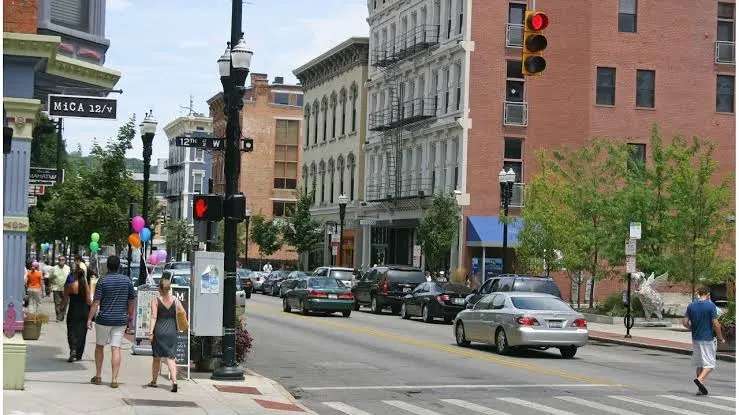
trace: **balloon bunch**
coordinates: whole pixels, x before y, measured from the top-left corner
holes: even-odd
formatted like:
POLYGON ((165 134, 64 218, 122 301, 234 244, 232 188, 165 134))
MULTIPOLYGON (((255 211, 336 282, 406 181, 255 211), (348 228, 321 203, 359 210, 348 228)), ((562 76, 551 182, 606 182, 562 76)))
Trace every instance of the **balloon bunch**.
POLYGON ((42 252, 46 253, 47 252, 51 249, 51 244, 49 243, 41 243, 40 245, 42 252))
POLYGON ((91 235, 91 240, 89 244, 90 251, 94 254, 95 254, 100 250, 99 241, 100 237, 99 233, 95 232, 94 231, 91 235))
POLYGON ((159 249, 161 250, 156 250, 152 252, 150 256, 148 257, 147 262, 152 265, 156 265, 160 263, 166 262, 167 257, 167 253, 166 250, 165 250, 159 249))
POLYGON ((132 218, 131 225, 133 232, 129 235, 128 240, 129 244, 136 248, 140 248, 142 244, 147 242, 151 240, 152 234, 150 229, 146 226, 144 218, 140 216, 136 216, 132 218))

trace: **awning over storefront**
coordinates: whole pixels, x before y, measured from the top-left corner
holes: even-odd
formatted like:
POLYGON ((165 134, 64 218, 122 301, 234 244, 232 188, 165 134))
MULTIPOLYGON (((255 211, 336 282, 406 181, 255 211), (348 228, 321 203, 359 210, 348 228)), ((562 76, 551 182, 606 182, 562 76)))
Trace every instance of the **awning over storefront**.
MULTIPOLYGON (((467 233, 466 246, 477 247, 503 247, 503 231, 504 225, 497 216, 467 216, 467 233)), ((512 218, 508 225, 508 247, 518 247, 518 235, 523 225, 521 218, 512 218)))

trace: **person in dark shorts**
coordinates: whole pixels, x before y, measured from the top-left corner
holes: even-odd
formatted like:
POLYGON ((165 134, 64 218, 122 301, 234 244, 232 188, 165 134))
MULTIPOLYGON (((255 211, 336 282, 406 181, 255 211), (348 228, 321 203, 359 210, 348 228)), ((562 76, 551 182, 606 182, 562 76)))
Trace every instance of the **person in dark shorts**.
POLYGON ((172 386, 171 392, 178 392, 176 372, 177 368, 175 359, 175 355, 177 340, 177 327, 176 316, 178 311, 184 312, 184 308, 180 302, 172 295, 171 288, 171 281, 165 278, 161 278, 159 284, 159 296, 151 301, 151 322, 149 326, 153 330, 148 334, 152 345, 153 362, 152 360, 152 381, 147 385, 150 387, 157 387, 157 380, 160 370, 161 360, 165 358, 169 371, 172 386))
POLYGON ((693 381, 699 389, 698 395, 707 395, 708 391, 705 385, 708 376, 716 365, 717 337, 719 342, 724 343, 725 341, 722 334, 720 324, 717 318, 717 309, 715 305, 710 299, 709 290, 703 286, 696 289, 697 299, 688 305, 683 324, 686 328, 691 329, 693 348, 693 362, 696 369, 696 377, 693 381))

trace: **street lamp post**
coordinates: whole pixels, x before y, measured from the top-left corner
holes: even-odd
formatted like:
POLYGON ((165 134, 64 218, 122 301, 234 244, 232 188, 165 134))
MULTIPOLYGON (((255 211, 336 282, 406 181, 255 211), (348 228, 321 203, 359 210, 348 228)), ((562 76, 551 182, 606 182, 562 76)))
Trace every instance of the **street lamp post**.
MULTIPOLYGON (((219 75, 224 89, 224 112, 226 116, 226 142, 224 168, 225 176, 225 199, 227 203, 237 192, 240 169, 240 158, 238 144, 241 134, 239 115, 243 105, 244 84, 248 75, 252 52, 247 50, 241 30, 242 22, 242 0, 232 0, 232 14, 231 39, 225 52, 218 60, 219 75)), ((222 346, 223 365, 215 370, 211 378, 217 380, 244 380, 243 371, 237 366, 235 356, 235 308, 237 243, 237 219, 224 217, 224 268, 225 274, 224 285, 223 324, 224 328, 222 346)))
MULTIPOLYGON (((143 193, 142 214, 147 227, 151 226, 148 218, 149 198, 149 174, 153 140, 156 130, 157 122, 154 118, 151 110, 146 115, 140 126, 141 135, 143 144, 143 157, 144 161, 143 182, 143 193)), ((146 283, 146 267, 144 258, 146 251, 146 243, 144 243, 142 253, 140 257, 140 270, 137 285, 142 285, 146 283)))
POLYGON ((340 225, 340 232, 338 253, 337 264, 339 266, 343 266, 342 249, 343 251, 343 234, 346 208, 349 198, 345 194, 341 194, 338 198, 339 209, 340 225))
POLYGON ((509 265, 507 260, 508 252, 508 220, 509 208, 512 196, 512 190, 515 179, 515 173, 511 168, 507 171, 503 168, 499 173, 499 181, 504 212, 503 231, 503 248, 502 269, 505 274, 509 265))

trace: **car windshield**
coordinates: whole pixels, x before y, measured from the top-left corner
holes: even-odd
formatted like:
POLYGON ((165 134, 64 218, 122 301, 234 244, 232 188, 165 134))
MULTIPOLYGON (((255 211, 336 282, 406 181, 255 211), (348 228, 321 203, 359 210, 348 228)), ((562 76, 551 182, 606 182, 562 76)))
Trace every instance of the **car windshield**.
POLYGON ((547 297, 526 297, 522 296, 520 297, 511 297, 511 300, 514 306, 519 309, 530 310, 541 310, 564 311, 572 311, 571 307, 559 299, 547 297))
POLYGON ((351 280, 353 276, 353 272, 352 271, 344 270, 332 270, 330 274, 330 277, 342 280, 351 280))
POLYGON ((514 282, 512 291, 546 293, 562 298, 560 292, 556 284, 552 280, 546 279, 541 279, 528 278, 524 279, 516 279, 514 282))
POLYGON ((189 270, 191 266, 192 265, 188 262, 175 262, 177 263, 172 263, 170 269, 175 269, 179 270, 181 269, 185 269, 189 270))
POLYGON ((388 271, 388 275, 391 280, 395 282, 402 283, 421 283, 426 282, 426 278, 423 272, 419 270, 394 270, 392 269, 388 271))
POLYGON ((308 282, 308 288, 324 289, 339 288, 344 288, 343 284, 338 281, 334 278, 310 278, 308 282))
POLYGON ((472 289, 461 284, 451 283, 443 283, 433 282, 432 288, 431 292, 436 292, 457 293, 461 295, 467 295, 472 293, 472 289))
POLYGON ((171 280, 172 284, 177 285, 185 285, 183 286, 189 285, 189 281, 188 281, 187 277, 180 275, 175 275, 171 280))

